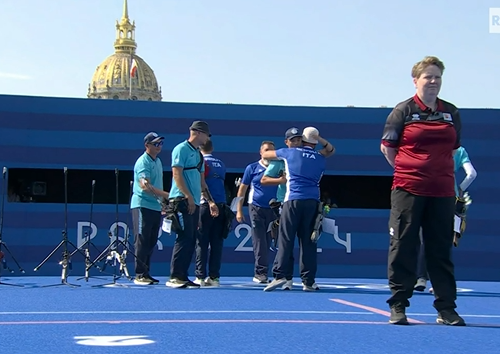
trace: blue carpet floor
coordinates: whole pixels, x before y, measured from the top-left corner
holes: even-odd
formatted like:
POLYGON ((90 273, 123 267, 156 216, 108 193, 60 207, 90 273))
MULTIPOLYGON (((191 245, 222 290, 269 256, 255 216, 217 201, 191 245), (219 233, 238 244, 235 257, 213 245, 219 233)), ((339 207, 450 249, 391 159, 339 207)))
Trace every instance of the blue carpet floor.
POLYGON ((459 282, 458 310, 469 326, 458 328, 439 325, 435 323, 436 313, 432 306, 433 296, 428 293, 415 293, 407 314, 415 323, 409 327, 388 325, 388 310, 385 302, 389 294, 385 280, 347 279, 318 279, 321 290, 315 293, 303 292, 298 279, 293 291, 262 292, 263 285, 252 283, 250 278, 224 278, 220 288, 172 289, 165 287, 166 278, 160 278, 161 284, 142 288, 122 279, 118 282, 124 286, 98 286, 109 283, 109 279, 91 279, 88 283, 70 276, 69 282, 82 286, 75 289, 67 286, 43 287, 61 282, 59 277, 1 277, 1 282, 25 285, 19 288, 0 284, 0 352, 9 354, 22 353, 187 353, 228 354, 260 353, 366 353, 492 353, 500 351, 500 283, 459 282))

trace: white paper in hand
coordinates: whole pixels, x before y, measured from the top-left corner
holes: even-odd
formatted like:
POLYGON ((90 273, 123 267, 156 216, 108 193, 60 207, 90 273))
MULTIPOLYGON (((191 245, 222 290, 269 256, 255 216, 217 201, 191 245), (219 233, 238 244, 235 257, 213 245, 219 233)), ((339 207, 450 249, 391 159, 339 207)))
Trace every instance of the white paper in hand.
POLYGON ((165 232, 170 234, 171 233, 171 229, 172 221, 164 217, 162 225, 162 230, 165 232))

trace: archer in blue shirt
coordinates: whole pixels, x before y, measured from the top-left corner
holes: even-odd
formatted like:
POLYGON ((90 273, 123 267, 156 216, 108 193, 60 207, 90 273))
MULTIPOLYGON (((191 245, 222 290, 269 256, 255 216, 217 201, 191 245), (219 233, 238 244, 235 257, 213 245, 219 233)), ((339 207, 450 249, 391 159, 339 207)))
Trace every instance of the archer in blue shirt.
POLYGON ((326 157, 332 155, 335 150, 331 144, 319 136, 318 129, 309 126, 302 132, 302 147, 285 148, 274 151, 267 151, 262 158, 283 160, 285 164, 286 184, 286 191, 279 224, 278 249, 273 269, 274 279, 263 291, 271 291, 293 279, 293 264, 289 265, 292 259, 296 234, 299 239, 300 255, 300 270, 304 291, 315 291, 320 289, 315 282, 317 267, 317 244, 311 238, 320 203, 320 193, 319 184, 326 167, 326 157), (314 149, 319 142, 324 147, 320 152, 314 149))
POLYGON ((175 288, 199 288, 201 284, 196 284, 189 279, 188 272, 195 249, 196 237, 198 233, 201 196, 208 200, 211 215, 216 218, 219 213, 218 209, 207 187, 204 175, 205 169, 204 160, 198 148, 207 142, 211 136, 208 123, 203 121, 195 121, 189 128, 190 134, 188 139, 178 144, 172 151, 172 186, 170 192, 170 200, 175 214, 181 218, 182 222, 178 221, 181 226, 174 243, 170 267, 170 278, 165 285, 175 288))
MULTIPOLYGON (((275 220, 275 215, 269 204, 271 200, 276 198, 277 186, 265 186, 261 184, 262 177, 270 161, 262 158, 260 160, 249 164, 246 168, 238 191, 237 198, 241 198, 237 206, 237 211, 236 218, 239 223, 246 221, 243 214, 243 200, 249 188, 248 205, 248 209, 252 231, 252 240, 254 251, 255 264, 253 281, 257 283, 268 283, 269 254, 271 246, 271 237, 269 232, 267 232, 269 224, 275 220)), ((266 151, 275 151, 275 144, 271 141, 262 141, 260 149, 261 158, 266 151)))
POLYGON ((209 139, 205 144, 201 145, 200 149, 203 155, 205 166, 205 170, 204 175, 206 184, 211 195, 219 210, 219 214, 216 216, 211 215, 210 208, 205 197, 202 197, 200 208, 200 226, 196 238, 196 247, 195 270, 196 279, 194 283, 204 286, 220 286, 219 280, 224 239, 227 235, 226 230, 226 196, 225 187, 226 167, 223 161, 212 155, 213 149, 213 142, 209 139), (208 264, 208 274, 207 271, 207 262, 208 264))
POLYGON ((161 222, 161 199, 165 199, 169 198, 169 194, 163 190, 163 166, 159 155, 162 149, 164 138, 153 131, 144 136, 144 142, 145 152, 135 162, 134 169, 133 194, 131 198, 130 206, 132 214, 135 240, 134 244, 135 252, 135 275, 134 283, 138 285, 148 285, 157 284, 159 281, 151 276, 150 272, 151 264, 151 256, 157 243, 161 222))

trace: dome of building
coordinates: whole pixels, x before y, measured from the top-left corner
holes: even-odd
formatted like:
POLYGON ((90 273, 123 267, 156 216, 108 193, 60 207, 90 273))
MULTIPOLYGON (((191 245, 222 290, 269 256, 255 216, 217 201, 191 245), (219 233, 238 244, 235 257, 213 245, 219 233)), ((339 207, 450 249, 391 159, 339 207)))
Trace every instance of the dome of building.
POLYGON ((162 101, 161 91, 154 73, 150 66, 140 57, 136 53, 137 45, 135 41, 135 22, 131 23, 128 16, 128 7, 127 0, 124 0, 122 20, 116 24, 116 39, 114 45, 115 53, 106 58, 101 64, 97 66, 88 89, 88 98, 101 99, 114 99, 162 101))

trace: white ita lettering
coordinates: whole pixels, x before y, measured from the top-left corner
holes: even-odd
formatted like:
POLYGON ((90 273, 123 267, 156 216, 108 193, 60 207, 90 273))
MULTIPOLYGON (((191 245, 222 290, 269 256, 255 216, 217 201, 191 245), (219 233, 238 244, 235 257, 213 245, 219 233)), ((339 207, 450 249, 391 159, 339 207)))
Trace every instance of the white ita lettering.
POLYGON ((91 346, 134 346, 150 344, 154 343, 154 341, 149 339, 144 339, 148 336, 76 336, 74 338, 77 344, 91 346))
POLYGON ((315 155, 310 153, 304 152, 303 151, 302 156, 303 158, 316 159, 315 155))
POLYGON ((215 167, 222 167, 220 163, 218 162, 212 162, 212 166, 215 167))

